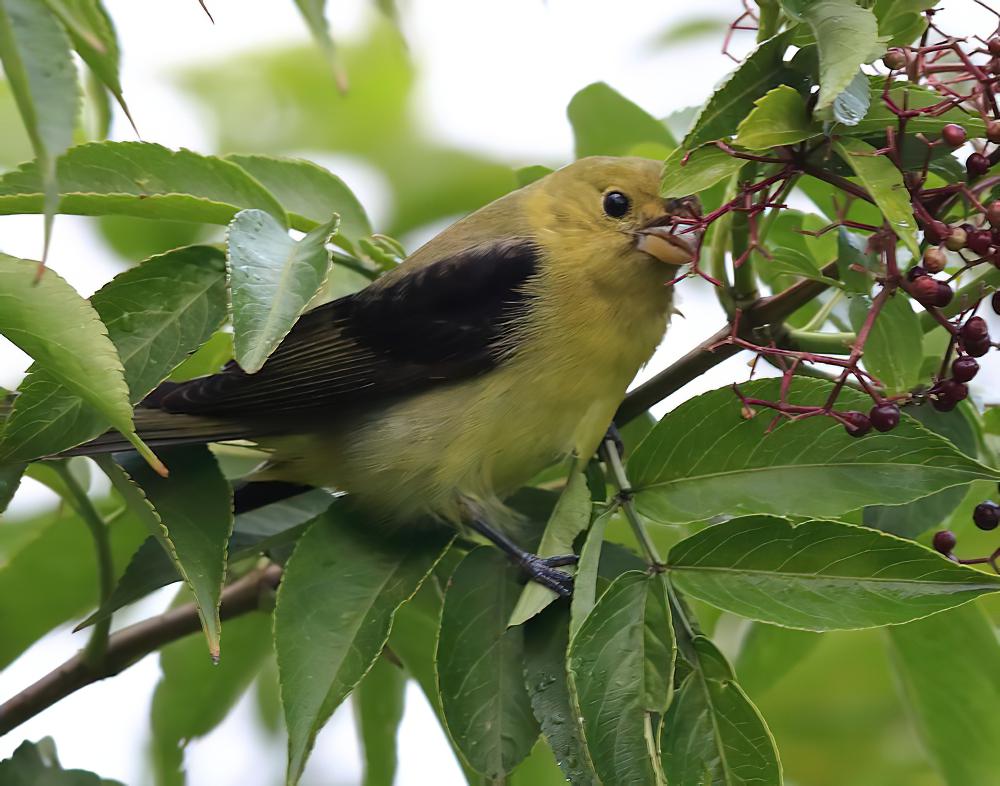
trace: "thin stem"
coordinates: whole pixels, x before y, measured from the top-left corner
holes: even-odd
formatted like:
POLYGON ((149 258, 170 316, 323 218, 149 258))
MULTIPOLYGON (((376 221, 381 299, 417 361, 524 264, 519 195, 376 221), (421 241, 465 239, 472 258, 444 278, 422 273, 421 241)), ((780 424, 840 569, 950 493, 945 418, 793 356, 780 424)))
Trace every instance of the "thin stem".
POLYGON ((788 328, 786 332, 786 336, 793 347, 809 353, 838 354, 850 354, 852 345, 856 342, 858 336, 854 333, 844 332, 827 332, 788 328))
MULTIPOLYGON (((115 587, 115 574, 113 557, 108 536, 108 526, 89 498, 86 492, 63 461, 53 462, 53 468, 63 482, 70 496, 68 501, 87 526, 93 538, 97 561, 99 585, 99 605, 104 603, 110 596, 115 587)), ((107 648, 111 619, 110 615, 95 623, 89 640, 83 652, 83 657, 88 666, 95 666, 104 658, 107 648)))
POLYGON ((651 567, 655 570, 660 571, 664 564, 657 550, 636 510, 632 497, 632 490, 616 446, 612 440, 605 440, 603 447, 604 458, 611 470, 615 484, 618 488, 622 508, 631 527, 651 567))

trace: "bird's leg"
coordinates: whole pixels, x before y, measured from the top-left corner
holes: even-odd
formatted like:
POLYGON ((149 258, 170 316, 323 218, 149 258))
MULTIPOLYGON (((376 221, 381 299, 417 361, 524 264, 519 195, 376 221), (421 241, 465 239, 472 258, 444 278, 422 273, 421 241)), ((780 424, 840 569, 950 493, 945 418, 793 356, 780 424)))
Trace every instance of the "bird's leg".
POLYGON ((564 571, 558 570, 559 567, 575 564, 579 560, 576 555, 563 555, 548 557, 542 557, 528 552, 522 549, 505 535, 492 527, 479 517, 471 517, 469 521, 470 527, 500 548, 523 570, 529 579, 538 583, 563 597, 571 596, 573 588, 573 577, 564 571))

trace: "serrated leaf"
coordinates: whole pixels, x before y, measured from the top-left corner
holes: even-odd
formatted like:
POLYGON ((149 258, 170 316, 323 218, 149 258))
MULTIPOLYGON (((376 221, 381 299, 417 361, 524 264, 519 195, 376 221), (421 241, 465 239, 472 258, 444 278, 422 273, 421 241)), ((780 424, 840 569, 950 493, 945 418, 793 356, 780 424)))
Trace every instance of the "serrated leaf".
POLYGON ((497 549, 481 546, 468 554, 452 575, 445 596, 436 651, 437 675, 444 715, 451 738, 473 769, 488 778, 497 779, 512 771, 530 752, 539 734, 539 726, 533 715, 523 676, 523 630, 520 626, 508 628, 507 624, 519 593, 518 570, 497 549))
POLYGON ((877 46, 878 24, 874 15, 869 9, 861 7, 852 0, 818 0, 790 3, 786 1, 783 6, 810 27, 818 47, 819 55, 819 96, 814 111, 819 112, 833 105, 834 101, 848 86, 858 71, 858 67, 872 59, 877 46))
MULTIPOLYGON (((140 451, 146 460, 162 468, 157 459, 135 434, 127 387, 120 359, 93 307, 52 270, 45 270, 40 280, 38 263, 0 254, 0 332, 35 360, 38 366, 96 410, 140 451)), ((11 454, 4 436, 0 433, 0 461, 11 460, 11 454)), ((4 432, 14 419, 13 414, 7 421, 4 432)))
POLYGON ((159 476, 132 454, 122 454, 119 460, 120 470, 116 472, 110 457, 102 457, 98 462, 107 473, 113 485, 163 548, 192 591, 211 657, 218 660, 220 632, 219 606, 227 559, 227 546, 233 527, 232 490, 207 446, 198 445, 163 450, 172 472, 168 478, 159 476))
POLYGON ((562 772, 567 780, 576 786, 595 786, 599 784, 582 737, 582 732, 570 697, 566 659, 570 635, 569 628, 570 616, 564 601, 550 606, 538 616, 527 623, 524 629, 524 677, 534 714, 562 772))
POLYGON ((371 234, 373 230, 365 210, 354 194, 341 179, 328 170, 312 162, 303 159, 257 155, 229 154, 224 159, 240 166, 273 194, 289 214, 290 223, 297 229, 307 232, 327 222, 334 213, 341 218, 337 232, 351 243, 356 243, 360 238, 371 234))
POLYGON ((363 771, 362 786, 393 786, 398 764, 396 740, 400 723, 403 716, 406 682, 406 675, 402 668, 385 658, 378 658, 353 693, 353 704, 363 755, 363 771))
POLYGON ((776 275, 788 275, 818 281, 832 287, 843 288, 844 284, 840 281, 823 275, 816 266, 813 258, 794 248, 779 247, 770 250, 771 259, 764 262, 770 272, 776 275))
POLYGON ((995 710, 1000 704, 1000 687, 996 678, 1000 665, 1000 647, 993 624, 976 603, 908 624, 889 628, 887 634, 900 683, 926 747, 948 786, 966 786, 970 784, 996 786, 1000 781, 996 765, 996 740, 1000 738, 1000 718, 995 710))
POLYGON ((787 519, 768 516, 751 516, 713 525, 673 546, 667 561, 671 580, 678 588, 710 604, 751 619, 791 627, 817 631, 874 627, 908 622, 964 603, 983 594, 1000 591, 1000 577, 957 564, 917 543, 863 527, 832 521, 809 521, 794 527, 787 519))
POLYGON ((575 156, 579 158, 595 155, 612 155, 619 156, 629 154, 636 146, 646 143, 660 146, 665 152, 675 147, 676 143, 666 125, 602 81, 587 86, 575 94, 567 107, 567 114, 574 133, 575 147, 575 156))
POLYGON ((774 739, 759 712, 734 679, 731 668, 717 648, 706 638, 699 636, 692 641, 694 668, 682 684, 674 701, 664 716, 659 736, 662 765, 669 783, 684 786, 779 786, 783 781, 774 739))
POLYGON ((754 109, 739 124, 735 143, 752 150, 759 150, 796 143, 822 133, 822 126, 811 119, 802 95, 795 89, 787 85, 780 85, 754 101, 754 109))
MULTIPOLYGON (((226 225, 240 209, 253 208, 264 210, 284 224, 287 219, 283 208, 265 188, 236 164, 216 157, 204 156, 186 149, 174 151, 157 144, 141 142, 101 142, 72 147, 57 163, 60 197, 58 211, 65 214, 90 215, 125 215, 162 220, 178 220, 226 225)), ((0 176, 0 215, 42 213, 44 189, 37 162, 31 162, 0 176)))
MULTIPOLYGON (((830 418, 817 417, 795 422, 782 421, 767 434, 772 415, 765 409, 747 421, 741 416, 739 400, 728 386, 688 400, 664 417, 631 456, 627 466, 640 511, 654 520, 673 523, 702 521, 713 516, 764 513, 810 517, 839 516, 869 504, 898 504, 979 479, 1000 479, 1000 472, 966 457, 945 440, 906 417, 893 432, 856 439, 848 436, 842 425, 830 418)), ((800 379, 790 387, 790 403, 821 407, 828 397, 832 386, 825 381, 800 379)), ((780 396, 780 380, 758 380, 739 386, 747 397, 776 401, 780 396)), ((868 410, 871 399, 857 392, 844 390, 838 402, 838 408, 868 410)))
MULTIPOLYGON (((889 394, 898 394, 909 390, 918 384, 923 357, 922 336, 919 318, 907 298, 899 296, 888 299, 882 308, 865 344, 863 359, 866 369, 884 384, 889 394)), ((855 330, 860 330, 871 305, 867 298, 854 298, 850 308, 850 319, 855 330)))
POLYGON ((664 162, 660 193, 664 197, 675 197, 695 194, 708 188, 720 181, 730 177, 740 169, 745 162, 738 158, 731 156, 715 145, 706 145, 690 152, 682 148, 678 148, 671 153, 664 162))
POLYGON ((940 0, 876 0, 872 8, 873 12, 878 20, 880 37, 888 39, 887 43, 891 46, 911 44, 920 37, 927 25, 927 20, 922 12, 937 5, 940 0))
POLYGON ((45 216, 45 248, 47 252, 60 187, 55 162, 72 144, 79 99, 77 76, 67 35, 48 7, 37 0, 1 0, 0 5, 0 61, 37 159, 40 172, 39 191, 40 207, 45 216))
POLYGON ((568 656, 571 692, 580 716, 588 750, 598 776, 606 786, 618 784, 663 784, 658 761, 653 760, 646 738, 647 712, 663 712, 670 700, 675 652, 672 627, 662 577, 630 570, 619 576, 604 593, 571 641, 568 656))
POLYGON ((441 541, 424 534, 421 543, 387 543, 384 538, 374 539, 364 531, 360 518, 338 505, 317 518, 299 542, 288 563, 277 596, 274 631, 281 686, 282 705, 289 735, 287 783, 297 784, 317 734, 333 712, 369 670, 387 641, 395 609, 415 593, 446 547, 441 541))
MULTIPOLYGON (((334 499, 328 492, 317 489, 236 516, 227 549, 228 562, 236 562, 280 545, 292 543, 300 536, 309 522, 329 508, 334 499)), ((155 537, 149 537, 139 547, 128 562, 112 593, 93 614, 78 625, 76 629, 82 629, 161 588, 184 579, 155 537)))
POLYGON ((684 149, 690 150, 704 144, 733 134, 739 123, 752 111, 754 102, 768 91, 781 84, 798 84, 802 78, 783 60, 789 41, 789 34, 782 33, 760 44, 716 90, 697 115, 681 144, 684 149))
POLYGON ((202 643, 192 636, 169 644, 160 651, 160 668, 162 673, 154 691, 150 712, 152 762, 158 786, 183 786, 185 782, 183 766, 184 750, 189 742, 205 736, 220 724, 248 688, 271 650, 271 620, 268 614, 257 612, 229 620, 226 624, 226 654, 217 665, 205 658, 202 643))
POLYGON ((231 331, 221 330, 216 332, 193 353, 172 370, 167 379, 174 382, 185 381, 199 377, 217 373, 222 370, 226 363, 233 359, 233 337, 231 331))
POLYGON ((331 262, 331 253, 325 246, 337 229, 339 217, 319 226, 299 241, 293 240, 281 223, 264 211, 253 209, 239 212, 230 225, 227 244, 227 264, 231 293, 235 359, 246 373, 256 373, 287 334, 326 278, 331 262))
POLYGON ((886 220, 915 258, 921 257, 916 237, 917 226, 908 192, 904 186, 900 170, 884 155, 877 155, 874 147, 859 139, 841 136, 834 144, 835 151, 852 169, 874 200, 886 220))
POLYGON ((115 98, 133 127, 134 122, 124 97, 119 75, 120 63, 120 54, 118 42, 112 19, 99 0, 45 0, 47 5, 63 24, 72 41, 74 48, 96 77, 115 98))
MULTIPOLYGON (((536 552, 540 557, 547 557, 573 554, 574 539, 589 525, 591 514, 591 497, 584 473, 573 469, 546 526, 536 552)), ((555 592, 535 582, 528 582, 520 594, 509 621, 509 625, 519 625, 541 611, 558 597, 555 592)))
MULTIPOLYGON (((131 404, 137 404, 187 356, 207 340, 226 318, 226 301, 224 259, 221 251, 204 245, 173 250, 119 274, 92 297, 90 303, 103 322, 120 358, 131 404)), ((2 437, 4 459, 31 459, 57 453, 100 435, 110 423, 88 405, 80 395, 58 381, 56 376, 36 363, 27 374, 2 437)))

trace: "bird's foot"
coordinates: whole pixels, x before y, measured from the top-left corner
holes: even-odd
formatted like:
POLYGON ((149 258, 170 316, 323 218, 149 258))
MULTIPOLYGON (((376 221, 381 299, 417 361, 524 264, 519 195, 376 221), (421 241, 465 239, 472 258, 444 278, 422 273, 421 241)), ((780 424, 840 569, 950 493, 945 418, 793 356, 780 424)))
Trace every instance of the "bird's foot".
POLYGON ((528 553, 524 553, 517 558, 517 562, 529 579, 549 589, 562 597, 568 597, 572 595, 573 589, 573 577, 568 573, 557 568, 575 564, 579 561, 577 555, 564 555, 544 557, 528 553))

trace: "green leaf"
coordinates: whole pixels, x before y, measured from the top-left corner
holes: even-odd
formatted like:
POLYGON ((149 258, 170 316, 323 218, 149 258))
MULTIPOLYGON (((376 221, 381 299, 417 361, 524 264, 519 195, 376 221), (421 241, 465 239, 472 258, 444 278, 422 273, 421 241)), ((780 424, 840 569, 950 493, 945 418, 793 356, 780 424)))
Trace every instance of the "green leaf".
POLYGON ((246 373, 257 372, 291 328, 324 281, 331 263, 331 255, 325 246, 336 231, 339 221, 337 217, 315 229, 299 241, 293 240, 281 223, 264 211, 254 209, 240 212, 229 226, 227 259, 232 300, 235 358, 246 373))
POLYGON ((843 288, 844 284, 838 280, 822 275, 813 258, 794 248, 779 247, 771 250, 771 259, 765 262, 770 272, 776 275, 786 275, 818 281, 833 287, 843 288))
POLYGON ((1000 738, 1000 718, 996 710, 1000 703, 1000 686, 995 678, 1000 668, 1000 645, 993 625, 976 603, 922 620, 888 629, 887 634, 900 683, 928 751, 949 786, 996 786, 1000 781, 996 765, 996 740, 1000 738))
MULTIPOLYGON (((702 521, 713 516, 764 513, 810 517, 839 516, 869 504, 899 504, 978 479, 1000 479, 1000 473, 960 454, 950 443, 907 418, 890 434, 871 434, 860 440, 848 436, 842 425, 830 418, 817 417, 795 422, 782 421, 768 434, 772 414, 765 409, 747 421, 741 416, 739 400, 728 386, 688 400, 664 417, 631 456, 627 466, 640 512, 657 521, 675 523, 702 521)), ((800 379, 791 386, 788 400, 793 404, 822 406, 832 387, 825 381, 800 379)), ((776 401, 780 396, 780 380, 758 380, 739 386, 747 397, 776 401)), ((837 405, 845 409, 868 409, 871 399, 857 392, 844 390, 837 405)))
POLYGON ((664 197, 672 197, 685 196, 703 191, 718 182, 730 177, 742 167, 744 161, 730 155, 715 145, 706 145, 690 152, 682 148, 678 148, 671 153, 664 162, 660 193, 664 197))
POLYGON ((113 485, 156 538, 192 591, 212 659, 218 660, 220 634, 219 603, 225 576, 227 544, 233 528, 232 490, 206 445, 166 449, 163 453, 171 474, 166 478, 157 475, 132 454, 122 454, 118 472, 109 456, 97 461, 107 473, 113 485))
POLYGON ((385 658, 378 658, 371 669, 358 685, 353 694, 355 716, 363 753, 364 770, 362 786, 393 786, 398 764, 397 759, 396 739, 403 714, 406 683, 406 676, 402 669, 385 658))
POLYGON ((0 61, 34 150, 40 172, 39 187, 40 212, 45 213, 45 246, 47 250, 61 185, 57 177, 56 160, 71 146, 79 102, 79 89, 68 38, 58 21, 47 6, 35 0, 1 0, 0 5, 0 61))
POLYGON ((294 0, 301 14, 306 22, 312 36, 329 61, 340 92, 344 93, 347 89, 347 80, 342 68, 339 63, 335 46, 329 30, 329 26, 325 17, 325 0, 294 0))
POLYGON ((922 12, 937 5, 940 0, 876 0, 872 9, 879 22, 879 36, 886 39, 889 46, 907 45, 912 43, 921 36, 927 25, 926 19, 922 12))
POLYGON ((288 212, 290 222, 297 230, 308 231, 328 222, 334 213, 341 218, 337 232, 352 244, 373 231, 365 210, 354 194, 340 178, 321 166, 303 159, 257 155, 229 154, 224 159, 238 165, 270 191, 288 212))
POLYGON ((664 782, 647 740, 648 712, 663 712, 670 700, 675 651, 672 626, 662 578, 630 570, 618 577, 601 597, 570 643, 568 662, 572 694, 580 715, 588 750, 601 782, 609 786, 617 784, 656 784, 664 782))
POLYGON ((123 786, 119 782, 103 779, 94 773, 78 769, 64 770, 58 760, 54 743, 50 737, 46 737, 35 743, 27 741, 20 744, 11 757, 0 762, 0 782, 7 786, 123 786))
POLYGON ((185 381, 199 377, 217 373, 232 359, 234 354, 232 332, 221 330, 216 332, 193 353, 178 365, 169 375, 166 379, 176 382, 185 381))
MULTIPOLYGON (((40 279, 38 263, 0 254, 0 332, 35 360, 37 365, 94 408, 141 452, 145 459, 159 465, 158 460, 136 435, 132 420, 132 409, 120 359, 93 307, 54 272, 46 269, 40 279)), ((0 460, 10 460, 9 451, 4 438, 0 434, 0 460)))
POLYGON ((577 92, 568 105, 567 114, 573 129, 575 144, 575 157, 580 158, 593 155, 610 155, 619 156, 629 154, 636 146, 646 143, 651 143, 662 147, 664 153, 676 146, 673 136, 663 123, 603 82, 596 82, 577 92))
MULTIPOLYGON (((57 172, 60 194, 59 213, 97 216, 115 214, 157 219, 188 221, 225 225, 243 208, 263 209, 284 224, 286 220, 284 209, 263 186, 233 162, 184 150, 174 151, 157 144, 140 142, 99 142, 73 147, 58 161, 57 172)), ((42 212, 44 187, 37 162, 30 162, 0 177, 0 215, 42 212)))
POLYGON ((739 125, 735 142, 739 145, 754 150, 761 150, 778 146, 792 144, 822 133, 822 126, 811 119, 802 95, 795 89, 787 85, 780 85, 754 101, 754 108, 739 125))
POLYGON ((10 503, 14 495, 19 487, 22 476, 27 465, 23 463, 15 463, 0 466, 0 515, 4 512, 10 503))
POLYGON ((669 783, 683 786, 701 784, 716 786, 781 786, 782 774, 774 740, 758 710, 735 681, 731 668, 724 657, 708 639, 698 636, 693 641, 694 668, 681 685, 678 694, 663 718, 659 737, 663 770, 669 783))
MULTIPOLYGON (((863 361, 866 369, 884 384, 889 394, 896 394, 911 390, 920 380, 920 371, 923 358, 922 335, 919 318, 907 298, 896 296, 885 303, 874 324, 864 347, 863 361)), ((851 322, 856 331, 860 329, 872 303, 868 299, 859 297, 852 300, 850 308, 851 322)))
POLYGON ((860 139, 841 137, 834 144, 835 151, 850 166, 882 212, 885 219, 916 259, 921 255, 916 238, 917 227, 908 193, 902 181, 902 173, 885 155, 875 155, 875 148, 860 139))
POLYGON ((363 522, 338 505, 318 517, 301 539, 287 565, 278 593, 274 627, 283 707, 288 733, 288 784, 297 784, 317 734, 336 708, 366 674, 385 645, 396 609, 417 590, 444 550, 442 542, 424 534, 422 543, 386 544, 384 536, 373 537, 364 531, 363 522))
POLYGON ((790 627, 817 631, 874 627, 908 622, 965 603, 982 594, 1000 591, 1000 578, 953 562, 922 545, 871 529, 832 521, 809 521, 794 527, 788 520, 769 516, 750 516, 711 526, 672 547, 667 561, 671 580, 679 589, 717 607, 751 619, 790 627))
POLYGON ((835 99, 832 106, 832 115, 834 120, 846 126, 855 126, 868 114, 872 99, 869 79, 863 72, 858 71, 850 83, 835 99))
POLYGON ((787 13, 809 25, 818 46, 819 58, 819 97, 814 111, 819 112, 833 105, 834 100, 846 89, 858 71, 859 66, 873 59, 877 44, 878 24, 874 15, 869 9, 860 7, 852 0, 813 0, 809 2, 797 0, 793 3, 786 0, 783 5, 787 13))
POLYGON ((160 651, 160 665, 162 675, 154 691, 151 708, 151 756, 158 786, 183 786, 185 781, 183 769, 184 749, 190 741, 204 736, 218 726, 248 688, 271 650, 271 620, 269 615, 258 612, 230 619, 226 624, 226 656, 216 665, 205 658, 203 646, 196 637, 188 637, 169 644, 160 651))
MULTIPOLYGON (((591 517, 591 497, 584 473, 573 469, 546 526, 536 552, 539 556, 546 557, 572 554, 574 541, 579 533, 586 529, 591 517)), ((521 592, 508 624, 519 625, 541 611, 558 597, 553 591, 542 586, 536 582, 528 582, 521 592)))
POLYGON ((596 786, 599 782, 593 768, 570 697, 566 659, 569 640, 569 626, 570 618, 564 601, 552 605, 524 626, 524 676, 533 712, 566 780, 575 785, 596 786))
MULTIPOLYGON (((906 125, 907 135, 923 133, 933 140, 939 136, 944 126, 951 123, 964 125, 970 137, 985 137, 985 123, 979 116, 970 114, 958 106, 938 115, 922 114, 908 119, 906 125)), ((856 136, 879 136, 883 138, 887 127, 898 128, 898 119, 883 101, 884 80, 878 79, 871 84, 871 108, 865 118, 851 128, 837 128, 838 134, 856 136)), ((915 109, 930 107, 942 101, 942 96, 935 91, 907 82, 895 82, 888 92, 889 97, 897 107, 915 109)), ((922 160, 926 147, 919 145, 922 160)))
POLYGON ((783 83, 795 85, 801 82, 801 78, 783 59, 790 40, 788 34, 783 33, 760 44, 734 71, 714 93, 698 114, 681 144, 684 149, 690 150, 704 144, 730 135, 735 132, 740 122, 752 111, 755 101, 763 96, 766 92, 783 83))
MULTIPOLYGON (((0 613, 4 634, 0 638, 0 668, 5 667, 38 639, 55 627, 86 613, 98 604, 98 578, 92 538, 83 522, 67 510, 47 516, 31 539, 0 566, 0 613), (44 593, 38 591, 38 587, 45 587, 44 593)), ((134 516, 127 514, 116 519, 108 526, 113 560, 116 565, 123 565, 145 536, 145 532, 134 516)), ((4 527, 13 523, 4 521, 4 527)))
POLYGON ((120 54, 117 37, 111 18, 99 0, 45 0, 52 12, 57 16, 69 35, 74 48, 93 73, 114 97, 134 128, 135 124, 124 98, 119 76, 120 54))
POLYGON ((582 548, 574 580, 573 594, 571 600, 570 634, 574 636, 596 603, 599 568, 607 523, 616 511, 612 508, 595 517, 582 548))
POLYGON ((759 697, 781 683, 783 679, 811 654, 823 638, 815 632, 788 628, 751 621, 742 639, 735 663, 735 670, 741 685, 750 695, 759 697))
POLYGON ((539 734, 524 681, 523 628, 506 626, 519 593, 518 570, 497 549, 481 546, 468 554, 455 571, 446 590, 436 653, 437 672, 443 710, 450 736, 472 768, 489 778, 498 779, 513 770, 530 752, 539 734))
MULTIPOLYGON (((137 404, 187 356, 207 340, 226 318, 224 255, 218 250, 207 246, 192 246, 163 254, 118 275, 91 298, 91 304, 101 319, 120 357, 131 404, 137 404)), ((65 450, 102 434, 109 426, 108 420, 92 409, 80 395, 61 383, 51 371, 37 364, 28 372, 3 435, 3 459, 31 459, 65 450)))
MULTIPOLYGON (((276 546, 292 543, 303 533, 306 524, 330 507, 334 499, 328 492, 316 489, 236 516, 231 537, 227 546, 228 562, 233 563, 264 552, 276 546)), ((132 556, 112 593, 92 615, 78 625, 76 629, 82 629, 163 587, 183 579, 169 556, 155 537, 148 537, 132 556)))
POLYGON ((839 275, 848 290, 855 293, 867 295, 872 291, 873 278, 866 274, 863 270, 877 271, 879 262, 878 256, 866 250, 867 240, 841 227, 838 230, 838 248, 837 265, 839 275))

